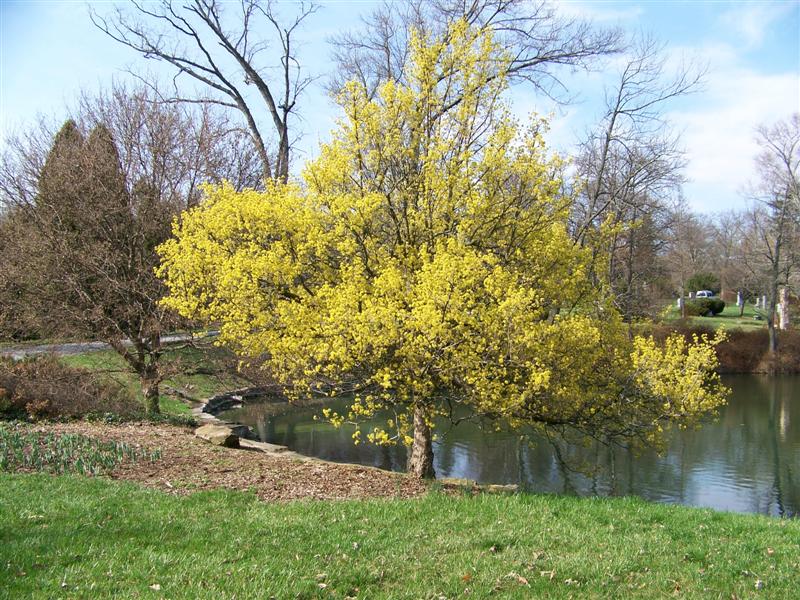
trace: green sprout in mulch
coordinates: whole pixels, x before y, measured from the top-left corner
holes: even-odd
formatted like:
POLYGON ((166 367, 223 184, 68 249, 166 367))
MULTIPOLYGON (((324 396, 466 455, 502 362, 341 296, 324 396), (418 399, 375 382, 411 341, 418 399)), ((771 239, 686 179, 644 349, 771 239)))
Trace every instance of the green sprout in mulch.
POLYGON ((142 460, 153 462, 161 458, 161 450, 149 451, 120 442, 112 441, 107 442, 76 434, 57 434, 50 432, 33 431, 11 424, 0 424, 0 471, 25 471, 46 472, 58 474, 71 473, 96 476, 109 474, 115 467, 125 461, 136 462, 142 460))

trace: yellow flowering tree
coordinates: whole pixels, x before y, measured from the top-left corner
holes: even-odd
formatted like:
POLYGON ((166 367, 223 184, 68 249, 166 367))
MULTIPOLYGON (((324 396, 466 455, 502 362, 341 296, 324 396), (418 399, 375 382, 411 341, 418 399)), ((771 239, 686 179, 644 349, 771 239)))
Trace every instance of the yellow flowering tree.
POLYGON ((522 131, 502 103, 504 55, 489 36, 457 22, 442 39, 414 38, 408 84, 385 83, 371 99, 360 85, 349 84, 339 99, 344 115, 332 139, 304 170, 302 183, 270 183, 265 191, 237 192, 225 185, 207 188, 205 200, 176 223, 173 238, 162 246, 160 275, 171 291, 164 302, 184 316, 220 324, 220 340, 246 356, 259 357, 291 395, 353 393, 354 399, 347 414, 326 414, 334 423, 355 422, 355 441, 409 445, 409 471, 420 477, 433 475, 432 420, 454 402, 465 404, 476 413, 556 430, 573 430, 612 442, 655 442, 665 421, 689 422, 723 402, 723 390, 710 370, 716 365, 712 340, 671 340, 662 348, 649 339, 630 339, 602 289, 591 286, 587 276, 592 252, 573 243, 566 228, 570 199, 560 196, 559 160, 545 152, 540 121, 522 131), (386 408, 391 415, 385 427, 362 432, 358 422, 386 408))

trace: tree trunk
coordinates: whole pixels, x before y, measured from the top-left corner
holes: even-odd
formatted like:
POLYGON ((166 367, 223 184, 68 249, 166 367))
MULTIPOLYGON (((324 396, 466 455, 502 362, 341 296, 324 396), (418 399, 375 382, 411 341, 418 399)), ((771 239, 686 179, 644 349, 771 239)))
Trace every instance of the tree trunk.
POLYGON ((413 440, 408 461, 408 473, 418 478, 435 478, 433 460, 432 439, 431 428, 429 424, 427 412, 423 406, 415 405, 413 415, 413 440))
POLYGON ((777 303, 778 286, 777 281, 777 272, 773 276, 773 280, 767 302, 768 302, 767 311, 767 322, 769 338, 769 353, 774 356, 777 353, 778 345, 778 339, 776 323, 775 322, 777 303))
POLYGON ((144 373, 140 376, 142 389, 144 396, 145 409, 146 413, 151 415, 156 414, 160 414, 159 393, 159 378, 152 372, 149 366, 144 373))
POLYGON ((777 352, 778 344, 777 333, 775 321, 776 305, 774 295, 770 297, 767 309, 767 323, 769 342, 769 352, 772 356, 777 352))

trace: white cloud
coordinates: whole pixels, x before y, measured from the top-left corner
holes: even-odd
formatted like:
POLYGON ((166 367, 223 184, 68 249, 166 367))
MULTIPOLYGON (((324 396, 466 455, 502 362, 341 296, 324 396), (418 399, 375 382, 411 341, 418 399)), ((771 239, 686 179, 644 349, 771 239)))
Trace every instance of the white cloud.
POLYGON ((761 45, 772 24, 792 10, 794 2, 749 2, 745 3, 736 3, 733 8, 724 12, 718 20, 723 27, 737 35, 739 39, 749 49, 757 48, 761 45))
POLYGON ((574 0, 560 0, 556 2, 559 13, 565 16, 570 17, 589 20, 594 22, 607 24, 613 22, 631 21, 639 17, 643 13, 643 9, 640 5, 634 4, 623 7, 612 7, 609 3, 580 1, 574 0))
POLYGON ((706 212, 724 209, 726 204, 742 205, 741 191, 756 175, 753 160, 758 150, 754 140, 754 130, 759 124, 784 118, 800 108, 800 80, 797 73, 765 74, 743 68, 731 66, 708 73, 705 91, 689 109, 673 112, 669 117, 682 132, 682 142, 687 151, 688 165, 685 173, 691 182, 687 187, 687 198, 696 210, 706 212), (694 196, 703 189, 703 197, 694 196))

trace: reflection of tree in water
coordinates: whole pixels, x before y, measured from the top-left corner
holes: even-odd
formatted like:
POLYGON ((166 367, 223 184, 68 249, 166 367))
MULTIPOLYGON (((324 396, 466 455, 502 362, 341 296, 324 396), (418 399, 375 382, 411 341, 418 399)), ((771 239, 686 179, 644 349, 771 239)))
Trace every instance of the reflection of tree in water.
MULTIPOLYGON (((436 470, 440 476, 466 478, 488 483, 518 483, 524 488, 539 492, 590 495, 639 495, 651 500, 710 505, 723 508, 787 515, 800 513, 800 415, 791 411, 800 411, 800 377, 781 377, 728 376, 725 383, 734 390, 728 406, 721 410, 719 419, 712 420, 699 430, 673 431, 663 456, 647 450, 639 455, 595 442, 585 444, 550 441, 538 432, 495 431, 490 425, 472 420, 453 427, 443 420, 437 424, 438 439, 434 446, 436 470)), ((358 462, 393 470, 405 470, 405 448, 401 447, 376 447, 369 444, 353 445, 350 428, 335 429, 324 420, 312 420, 321 409, 297 408, 283 414, 259 416, 254 405, 224 415, 254 425, 263 440, 287 445, 302 453, 337 461, 358 462)), ((348 402, 343 399, 332 407, 341 411, 348 402)), ((381 424, 385 419, 378 415, 373 425, 381 424)))
POLYGON ((789 396, 791 392, 788 379, 771 378, 770 380, 762 380, 764 387, 768 388, 769 406, 769 421, 773 468, 772 500, 775 506, 765 506, 763 512, 777 513, 782 516, 795 516, 800 514, 800 491, 795 483, 794 475, 800 466, 795 459, 798 455, 797 448, 800 444, 800 433, 797 429, 796 419, 793 432, 789 396))

